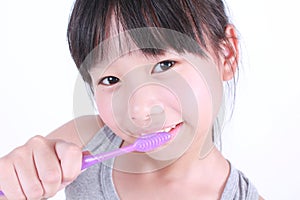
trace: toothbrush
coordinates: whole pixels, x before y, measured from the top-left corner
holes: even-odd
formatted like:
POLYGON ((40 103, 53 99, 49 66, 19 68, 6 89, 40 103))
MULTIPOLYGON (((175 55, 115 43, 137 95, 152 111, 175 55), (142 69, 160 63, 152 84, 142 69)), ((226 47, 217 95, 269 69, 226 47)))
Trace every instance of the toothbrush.
POLYGON ((148 136, 143 136, 139 138, 131 145, 120 148, 110 152, 102 153, 95 155, 87 155, 83 157, 82 164, 82 170, 87 168, 93 165, 106 160, 112 158, 128 153, 133 151, 144 152, 150 151, 155 149, 159 147, 167 142, 171 139, 171 135, 169 133, 165 132, 158 132, 160 133, 155 133, 147 135, 148 136))
MULTIPOLYGON (((94 155, 84 155, 82 161, 82 167, 81 169, 83 170, 91 166, 109 159, 128 153, 135 151, 142 152, 147 152, 155 149, 161 146, 166 143, 170 140, 172 136, 168 133, 166 132, 157 132, 159 133, 147 134, 149 135, 139 137, 132 145, 127 146, 114 150, 110 152, 107 152, 94 155)), ((4 194, 0 189, 0 197, 5 195, 4 194)))

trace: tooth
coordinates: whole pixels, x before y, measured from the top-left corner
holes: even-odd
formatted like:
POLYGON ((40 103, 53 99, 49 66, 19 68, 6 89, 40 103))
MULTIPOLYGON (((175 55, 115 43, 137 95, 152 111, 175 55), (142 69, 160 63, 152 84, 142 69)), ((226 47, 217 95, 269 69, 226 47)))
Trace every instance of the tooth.
POLYGON ((163 130, 166 132, 168 132, 173 128, 170 127, 163 130))
POLYGON ((156 132, 168 132, 172 129, 176 127, 176 125, 173 125, 173 126, 163 129, 162 129, 156 132))

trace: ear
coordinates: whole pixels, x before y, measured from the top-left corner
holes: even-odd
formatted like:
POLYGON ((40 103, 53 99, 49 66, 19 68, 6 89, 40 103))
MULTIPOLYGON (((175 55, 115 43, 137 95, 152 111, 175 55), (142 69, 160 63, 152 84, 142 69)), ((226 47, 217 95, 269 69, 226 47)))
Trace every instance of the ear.
POLYGON ((220 56, 222 76, 223 80, 226 81, 231 80, 234 76, 235 73, 238 66, 239 55, 238 42, 237 34, 235 29, 234 26, 229 24, 226 28, 225 32, 226 36, 226 41, 223 42, 222 47, 222 52, 220 56))

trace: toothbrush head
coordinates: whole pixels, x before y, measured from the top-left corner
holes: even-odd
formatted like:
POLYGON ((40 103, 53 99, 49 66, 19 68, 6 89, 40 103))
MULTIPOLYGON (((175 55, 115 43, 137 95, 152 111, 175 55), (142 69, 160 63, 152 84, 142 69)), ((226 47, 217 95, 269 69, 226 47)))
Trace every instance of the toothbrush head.
POLYGON ((136 151, 143 152, 145 152, 153 150, 163 145, 168 142, 171 139, 172 135, 166 132, 157 132, 159 133, 148 134, 150 135, 143 136, 137 139, 133 145, 136 151))

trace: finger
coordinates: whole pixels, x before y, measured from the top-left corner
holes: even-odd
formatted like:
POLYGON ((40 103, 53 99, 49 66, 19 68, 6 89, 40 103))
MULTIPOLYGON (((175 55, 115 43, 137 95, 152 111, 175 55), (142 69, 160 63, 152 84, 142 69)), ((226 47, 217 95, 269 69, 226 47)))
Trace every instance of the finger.
POLYGON ((34 142, 35 146, 35 150, 33 153, 33 157, 38 176, 42 185, 44 189, 44 197, 50 197, 54 195, 55 195, 58 190, 61 183, 61 170, 59 161, 54 149, 55 143, 49 144, 49 141, 48 141, 41 137, 34 138, 36 139, 34 140, 39 140, 34 142))
POLYGON ((82 153, 81 148, 80 148, 76 145, 71 143, 61 142, 57 142, 56 145, 56 152, 61 164, 62 176, 62 183, 63 185, 67 185, 73 181, 80 173, 81 172, 82 158, 82 153))
POLYGON ((5 199, 24 199, 26 198, 20 185, 17 174, 16 173, 13 164, 6 158, 2 158, 0 164, 1 173, 0 174, 0 184, 1 190, 4 194, 6 198, 2 198, 5 199), (4 171, 5 169, 5 173, 4 171))
POLYGON ((41 199, 42 196, 43 198, 44 191, 43 187, 37 174, 33 158, 32 152, 31 152, 25 157, 24 155, 22 159, 15 160, 14 162, 15 170, 17 175, 24 194, 25 194, 26 198, 29 199, 35 200, 36 199, 41 199))

